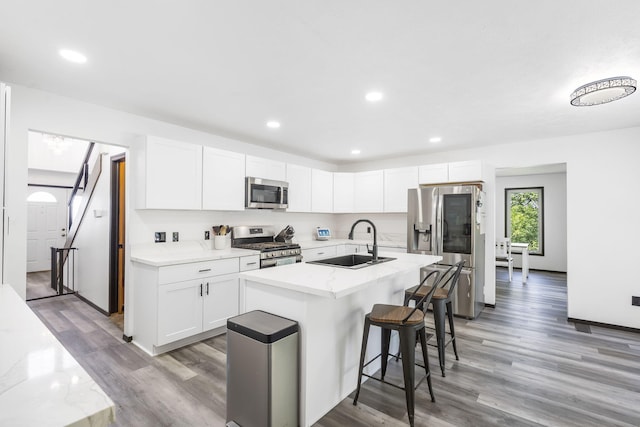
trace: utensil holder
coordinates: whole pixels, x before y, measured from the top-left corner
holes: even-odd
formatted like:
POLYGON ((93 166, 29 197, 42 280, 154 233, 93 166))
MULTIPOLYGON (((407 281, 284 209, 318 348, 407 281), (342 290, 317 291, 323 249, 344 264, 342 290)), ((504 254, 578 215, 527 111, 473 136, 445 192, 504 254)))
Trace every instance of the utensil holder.
POLYGON ((227 245, 227 236, 215 236, 213 237, 214 243, 214 249, 219 250, 226 249, 227 245))

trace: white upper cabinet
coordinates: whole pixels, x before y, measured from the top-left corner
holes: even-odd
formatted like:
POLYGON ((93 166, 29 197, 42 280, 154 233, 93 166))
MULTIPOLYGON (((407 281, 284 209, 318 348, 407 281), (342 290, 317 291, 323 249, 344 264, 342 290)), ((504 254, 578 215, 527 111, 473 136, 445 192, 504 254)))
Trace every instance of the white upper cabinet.
POLYGON ((274 180, 285 181, 286 177, 286 164, 283 162, 246 155, 246 176, 274 180))
POLYGON ((311 212, 312 186, 311 168, 292 164, 286 164, 286 180, 289 184, 288 191, 288 206, 287 211, 292 212, 311 212))
POLYGON ((245 155, 239 153, 208 147, 203 147, 203 176, 202 209, 207 210, 214 210, 233 211, 244 210, 245 182, 245 155))
POLYGON ((329 213, 333 212, 333 173, 326 171, 316 169, 312 169, 311 174, 311 181, 312 185, 311 194, 311 212, 317 212, 329 213))
POLYGON ((449 178, 449 182, 458 182, 479 181, 483 180, 483 176, 482 161, 463 161, 459 162, 449 163, 448 168, 449 178))
POLYGON ((338 213, 352 213, 355 209, 354 199, 355 183, 355 178, 354 173, 345 172, 333 173, 333 212, 338 213))
POLYGON ((419 184, 426 184, 445 183, 449 181, 448 170, 448 163, 442 163, 440 164, 436 164, 424 165, 419 167, 419 184))
POLYGON ((135 163, 137 185, 139 192, 137 198, 138 208, 155 209, 179 209, 190 210, 201 209, 202 203, 202 146, 153 136, 147 136, 139 149, 135 163))
POLYGON ((383 198, 384 176, 382 169, 374 171, 360 172, 354 174, 354 196, 355 212, 361 213, 376 212, 383 212, 383 198))
POLYGON ((407 203, 408 189, 413 188, 417 188, 419 183, 418 178, 418 167, 403 167, 405 168, 387 169, 384 170, 384 212, 407 212, 407 203))
POLYGON ((484 180, 483 173, 483 165, 481 161, 462 161, 460 162, 444 163, 438 164, 424 165, 419 167, 419 184, 452 183, 478 181, 484 180))

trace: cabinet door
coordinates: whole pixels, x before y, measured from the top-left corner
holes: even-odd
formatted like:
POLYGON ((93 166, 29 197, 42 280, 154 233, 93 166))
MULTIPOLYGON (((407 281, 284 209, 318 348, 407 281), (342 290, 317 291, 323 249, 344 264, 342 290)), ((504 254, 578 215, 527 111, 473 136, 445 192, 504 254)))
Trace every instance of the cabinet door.
POLYGON ((286 164, 286 180, 289 184, 288 193, 288 206, 287 211, 292 212, 311 212, 311 196, 312 192, 311 185, 311 168, 290 164, 286 164))
POLYGON ((449 163, 448 167, 449 181, 452 182, 459 182, 480 181, 483 179, 482 172, 482 165, 481 161, 465 161, 461 162, 457 162, 449 163))
POLYGON ((245 184, 245 155, 238 153, 207 147, 203 147, 203 193, 202 208, 206 210, 215 210, 240 211, 244 210, 245 184))
POLYGON ((334 173, 334 179, 333 188, 334 192, 333 197, 333 211, 337 213, 351 213, 355 212, 354 197, 354 173, 334 173))
POLYGON ((355 174, 354 185, 354 196, 355 212, 383 212, 383 193, 384 179, 382 170, 374 171, 360 172, 355 174))
POLYGON ((146 169, 145 184, 145 208, 152 209, 177 209, 200 210, 202 205, 201 201, 202 193, 202 146, 156 137, 149 136, 146 143, 145 164, 146 169))
POLYGON ((420 166, 419 169, 419 184, 428 184, 445 183, 449 182, 448 169, 448 164, 443 163, 441 164, 435 164, 420 166))
POLYGON ((200 296, 202 280, 192 280, 183 282, 175 283, 159 286, 158 299, 158 330, 157 345, 163 345, 202 332, 203 319, 202 297, 200 296))
POLYGON ((226 319, 239 314, 239 280, 237 274, 229 274, 231 275, 218 276, 205 279, 204 288, 203 313, 203 330, 205 331, 226 325, 226 319))
POLYGON ((333 173, 326 171, 316 169, 312 169, 312 212, 326 212, 328 213, 333 212, 333 173))
POLYGON ((408 194, 408 189, 418 187, 418 167, 401 168, 384 170, 384 212, 407 212, 408 194))
POLYGON ((284 162, 283 162, 246 155, 246 175, 248 176, 266 179, 285 181, 286 177, 286 167, 284 162))

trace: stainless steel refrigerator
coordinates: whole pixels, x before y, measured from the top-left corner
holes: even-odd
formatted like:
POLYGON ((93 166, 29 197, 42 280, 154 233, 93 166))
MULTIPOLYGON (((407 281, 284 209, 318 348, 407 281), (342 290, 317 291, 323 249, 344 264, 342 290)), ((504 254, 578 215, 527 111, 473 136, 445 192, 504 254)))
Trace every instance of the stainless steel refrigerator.
POLYGON ((452 300, 452 307, 455 315, 470 318, 476 318, 484 307, 484 257, 485 237, 481 226, 482 216, 482 192, 481 183, 464 185, 443 185, 425 186, 408 190, 407 252, 441 256, 444 258, 439 263, 422 269, 422 277, 434 269, 443 271, 463 259, 465 264, 452 300))

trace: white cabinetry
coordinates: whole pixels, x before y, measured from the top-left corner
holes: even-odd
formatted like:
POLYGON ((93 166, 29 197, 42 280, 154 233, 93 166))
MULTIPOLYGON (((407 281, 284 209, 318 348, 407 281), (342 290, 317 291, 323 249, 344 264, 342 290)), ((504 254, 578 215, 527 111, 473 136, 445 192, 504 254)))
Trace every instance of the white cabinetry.
POLYGON ((286 177, 286 164, 283 162, 246 155, 246 176, 256 177, 258 178, 274 180, 285 181, 286 177))
POLYGON ((353 173, 333 173, 333 213, 353 213, 355 208, 354 200, 355 178, 353 173))
POLYGON ((332 257, 337 256, 337 246, 327 246, 319 248, 303 249, 302 252, 303 260, 304 262, 313 261, 320 259, 323 259, 332 257))
POLYGON ((384 175, 382 170, 371 171, 355 173, 354 182, 354 196, 355 212, 383 212, 383 197, 384 175))
POLYGON ((448 174, 448 163, 443 163, 441 164, 436 164, 424 165, 419 167, 419 184, 426 184, 445 183, 449 181, 448 174))
POLYGON ((333 173, 317 169, 312 169, 311 174, 311 182, 312 186, 311 193, 311 212, 321 212, 328 213, 333 212, 333 173))
POLYGON ((458 182, 479 181, 483 180, 483 170, 481 161, 464 161, 460 162, 449 163, 449 182, 458 182))
POLYGON ((134 330, 133 338, 136 344, 152 355, 158 354, 196 340, 224 332, 214 330, 224 326, 227 318, 237 315, 239 311, 239 283, 238 279, 239 263, 238 257, 218 260, 157 267, 134 263, 133 272, 135 282, 133 302, 134 330))
POLYGON ((239 153, 222 150, 209 147, 203 147, 203 178, 202 201, 202 209, 209 210, 216 210, 231 211, 244 210, 245 182, 245 155, 239 153))
POLYGON ((290 164, 286 164, 286 180, 289 184, 288 195, 288 206, 287 211, 292 212, 311 212, 312 186, 311 168, 290 164))
POLYGON ((425 165, 419 167, 419 184, 450 183, 480 181, 484 180, 483 171, 483 166, 481 161, 463 161, 459 162, 425 165))
POLYGON ((136 208, 157 209, 182 209, 186 210, 201 209, 202 203, 202 146, 151 136, 147 136, 136 151, 134 162, 138 192, 136 199, 138 204, 136 208))
POLYGON ((418 167, 406 167, 404 168, 388 169, 384 170, 384 212, 407 212, 407 205, 408 189, 418 187, 418 167))

